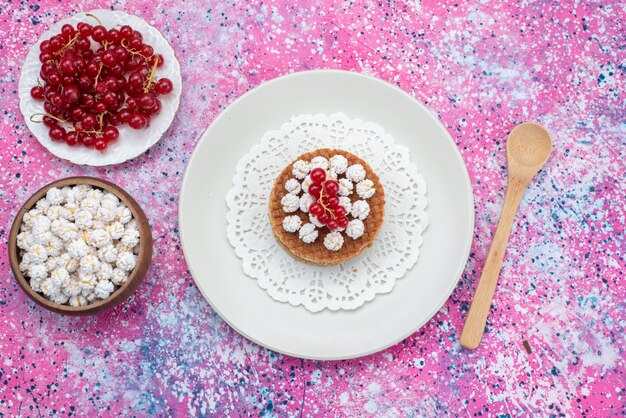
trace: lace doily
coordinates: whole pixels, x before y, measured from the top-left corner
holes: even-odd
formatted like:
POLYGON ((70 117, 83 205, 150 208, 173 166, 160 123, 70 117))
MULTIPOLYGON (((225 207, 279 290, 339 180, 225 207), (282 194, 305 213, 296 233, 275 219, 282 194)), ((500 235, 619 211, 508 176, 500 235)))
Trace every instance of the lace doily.
POLYGON ((358 308, 378 294, 390 292, 396 283, 417 261, 422 240, 422 233, 428 224, 426 190, 426 184, 416 167, 409 159, 409 150, 399 144, 377 124, 349 118, 345 114, 337 113, 332 115, 301 115, 294 117, 277 131, 266 132, 259 144, 254 146, 239 162, 233 180, 234 186, 227 195, 228 214, 227 236, 238 257, 242 259, 245 274, 257 280, 259 285, 275 300, 303 306, 314 313, 327 308, 333 310, 343 309, 350 310, 358 308), (325 267, 305 264, 292 258, 275 240, 268 217, 268 199, 275 180, 284 167, 302 154, 319 148, 334 148, 346 150, 364 159, 378 175, 385 191, 386 201, 384 223, 372 246, 356 257, 337 266, 325 267))

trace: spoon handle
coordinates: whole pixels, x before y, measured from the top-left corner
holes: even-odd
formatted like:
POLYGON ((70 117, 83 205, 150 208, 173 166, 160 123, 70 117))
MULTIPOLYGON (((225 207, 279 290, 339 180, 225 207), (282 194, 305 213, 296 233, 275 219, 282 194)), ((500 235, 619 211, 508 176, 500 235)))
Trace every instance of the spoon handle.
POLYGON ((528 181, 513 178, 509 178, 504 204, 497 228, 471 306, 460 338, 461 346, 468 349, 475 349, 479 344, 483 335, 494 292, 496 287, 508 240, 515 215, 528 181))

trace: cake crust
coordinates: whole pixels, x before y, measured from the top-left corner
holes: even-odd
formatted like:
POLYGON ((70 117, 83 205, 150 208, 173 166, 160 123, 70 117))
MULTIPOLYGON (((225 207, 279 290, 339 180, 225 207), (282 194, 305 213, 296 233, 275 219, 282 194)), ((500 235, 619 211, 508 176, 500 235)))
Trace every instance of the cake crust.
MULTIPOLYGON (((291 255, 298 260, 317 265, 336 265, 355 257, 372 244, 382 226, 384 218, 385 195, 382 185, 378 176, 364 160, 351 153, 342 150, 325 148, 302 154, 281 171, 275 182, 270 195, 269 204, 269 216, 272 230, 279 244, 291 255), (313 243, 307 244, 300 239, 298 233, 291 233, 284 230, 282 224, 284 217, 290 215, 295 215, 301 218, 302 224, 309 223, 309 214, 298 209, 296 212, 288 214, 283 211, 281 200, 288 193, 284 187, 287 180, 293 178, 292 169, 294 163, 299 160, 309 161, 315 157, 322 156, 329 160, 333 155, 341 155, 348 159, 348 165, 361 164, 365 170, 367 179, 373 181, 376 192, 371 198, 367 199, 370 209, 370 215, 363 221, 365 228, 365 233, 357 239, 352 239, 343 232, 344 238, 344 244, 339 251, 330 251, 323 244, 325 236, 332 231, 325 227, 318 229, 319 235, 313 243)), ((352 203, 361 199, 355 191, 349 196, 352 203)))

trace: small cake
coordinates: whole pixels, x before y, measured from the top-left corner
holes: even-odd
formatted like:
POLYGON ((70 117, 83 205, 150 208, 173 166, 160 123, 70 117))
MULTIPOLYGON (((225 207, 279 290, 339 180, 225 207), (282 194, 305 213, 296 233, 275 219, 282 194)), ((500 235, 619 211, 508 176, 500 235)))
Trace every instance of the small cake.
POLYGON ((342 150, 332 149, 319 149, 301 155, 281 172, 275 182, 269 199, 269 212, 272 229, 277 240, 294 258, 311 264, 322 265, 335 265, 355 257, 372 244, 382 225, 384 217, 385 194, 379 178, 365 161, 353 154, 342 150))

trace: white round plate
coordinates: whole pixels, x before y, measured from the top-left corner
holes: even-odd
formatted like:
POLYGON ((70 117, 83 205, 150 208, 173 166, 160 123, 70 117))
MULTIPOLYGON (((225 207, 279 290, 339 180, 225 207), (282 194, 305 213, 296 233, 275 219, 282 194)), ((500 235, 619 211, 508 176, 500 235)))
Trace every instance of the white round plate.
POLYGON ((143 153, 158 141, 171 124, 179 105, 182 88, 182 83, 180 66, 169 43, 158 30, 139 17, 127 14, 123 12, 101 9, 79 13, 69 18, 58 21, 42 35, 36 44, 32 46, 23 65, 18 90, 20 101, 20 108, 29 129, 42 145, 55 155, 77 164, 95 166, 102 166, 122 163, 143 153), (141 130, 135 130, 126 125, 116 126, 119 130, 119 139, 110 145, 104 152, 82 146, 71 147, 64 143, 52 141, 48 134, 48 129, 41 123, 31 122, 31 115, 44 113, 43 101, 33 99, 30 94, 30 89, 38 83, 41 64, 39 60, 40 44, 54 35, 60 33, 62 26, 67 23, 72 24, 75 28, 79 21, 97 25, 97 21, 86 14, 96 15, 107 29, 126 24, 142 33, 145 42, 153 47, 155 52, 164 56, 164 64, 156 72, 157 77, 170 79, 174 85, 171 94, 159 96, 162 105, 161 112, 151 120, 149 127, 141 130))
POLYGON ((464 269, 472 240, 474 215, 472 190, 467 171, 459 152, 449 134, 428 110, 405 92, 381 80, 351 72, 321 70, 296 73, 267 82, 241 97, 220 114, 200 139, 187 167, 180 198, 179 217, 182 246, 191 272, 203 295, 226 322, 244 336, 270 349, 298 357, 327 360, 353 358, 379 351, 400 341, 416 331, 438 311, 451 293, 464 269), (342 112, 350 117, 378 123, 400 143, 410 149, 412 158, 427 181, 429 226, 424 233, 420 256, 416 266, 397 282, 395 288, 389 294, 380 294, 357 310, 310 312, 304 308, 274 301, 254 280, 243 273, 242 263, 227 240, 226 194, 232 187, 232 179, 239 159, 258 143, 265 131, 277 129, 292 116, 304 113, 329 113, 342 112))

